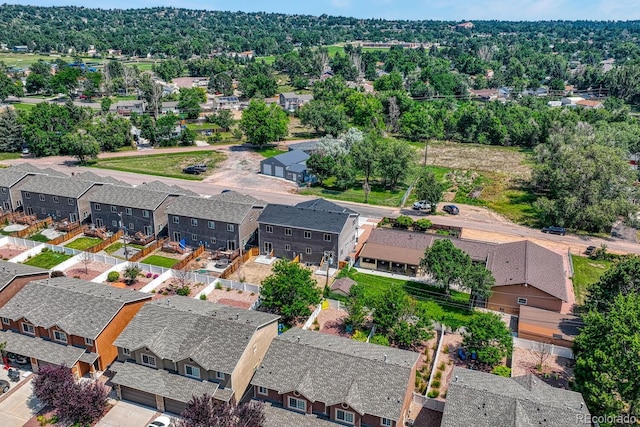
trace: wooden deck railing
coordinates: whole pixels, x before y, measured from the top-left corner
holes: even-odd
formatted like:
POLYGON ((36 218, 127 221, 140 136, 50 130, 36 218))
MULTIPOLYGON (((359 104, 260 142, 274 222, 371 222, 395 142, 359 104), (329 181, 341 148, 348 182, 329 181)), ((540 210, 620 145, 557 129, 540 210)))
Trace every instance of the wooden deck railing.
POLYGON ((86 249, 87 252, 96 253, 101 251, 104 249, 117 241, 122 238, 123 234, 123 230, 118 230, 118 232, 112 235, 100 243, 96 245, 86 249))
POLYGON ((76 235, 82 234, 87 226, 82 227, 76 228, 71 231, 51 240, 46 243, 48 243, 52 245, 57 245, 61 243, 65 242, 73 237, 78 236, 76 235))
POLYGON ((37 222, 22 230, 17 231, 9 234, 14 237, 24 238, 32 234, 41 229, 46 228, 53 222, 51 217, 48 217, 43 220, 37 222))
POLYGON ((145 257, 154 251, 162 247, 165 242, 169 240, 169 237, 161 240, 156 240, 148 246, 145 247, 141 250, 130 257, 129 256, 129 261, 135 262, 145 257))
POLYGON ((189 254, 183 259, 182 260, 172 267, 172 269, 177 270, 181 270, 184 268, 192 261, 203 253, 205 249, 203 245, 202 245, 189 254))

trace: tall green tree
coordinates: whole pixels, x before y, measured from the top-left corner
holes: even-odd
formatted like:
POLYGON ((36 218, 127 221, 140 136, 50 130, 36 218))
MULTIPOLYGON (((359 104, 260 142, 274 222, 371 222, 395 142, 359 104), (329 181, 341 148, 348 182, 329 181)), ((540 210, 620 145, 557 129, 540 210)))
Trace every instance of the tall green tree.
POLYGON ((380 138, 377 135, 370 133, 361 140, 354 143, 350 150, 350 154, 353 159, 354 166, 364 175, 365 181, 368 185, 377 172, 377 168, 379 164, 380 156, 382 152, 382 146, 380 138))
POLYGON ((75 133, 71 133, 64 135, 62 140, 64 145, 67 147, 67 152, 71 155, 77 158, 80 164, 83 165, 89 160, 96 159, 100 151, 100 146, 93 136, 85 132, 77 132, 75 133))
POLYGON ((275 262, 272 269, 272 273, 261 282, 261 292, 262 306, 271 312, 281 315, 284 322, 289 324, 294 323, 297 319, 311 314, 310 306, 319 304, 321 300, 321 293, 317 286, 317 282, 311 277, 311 271, 300 264, 284 259, 275 262))
POLYGON ((243 131, 250 143, 258 146, 262 146, 270 142, 277 141, 287 135, 289 118, 285 112, 276 104, 272 104, 268 106, 265 102, 261 101, 252 100, 247 109, 244 110, 238 127, 243 131))
POLYGON ((590 311, 583 319, 584 325, 574 343, 574 352, 576 360, 575 373, 575 389, 582 394, 591 412, 600 415, 613 417, 622 415, 633 416, 640 420, 640 357, 640 295, 635 293, 627 295, 619 294, 613 298, 609 310, 604 312, 590 311))
POLYGON ((636 256, 627 256, 617 262, 602 275, 597 282, 593 284, 589 287, 585 303, 585 307, 589 310, 594 310, 598 312, 605 312, 610 310, 613 303, 618 295, 640 294, 640 257, 636 256))
POLYGON ((20 150, 24 144, 25 140, 23 134, 23 128, 19 121, 17 112, 13 109, 6 109, 0 113, 0 129, 3 129, 0 133, 0 152, 16 152, 20 150))
POLYGON ((336 161, 335 157, 318 152, 313 152, 310 156, 306 163, 308 171, 317 179, 319 184, 322 184, 327 179, 334 175, 334 173, 336 166, 336 161))
POLYGON ((377 169, 385 187, 392 189, 403 183, 413 169, 415 161, 415 150, 409 145, 404 142, 393 139, 387 139, 381 144, 383 148, 382 152, 379 156, 377 169))
POLYGON ((108 114, 104 119, 98 121, 98 123, 88 128, 90 134, 94 137, 99 144, 102 151, 115 151, 120 148, 131 145, 133 140, 131 132, 131 122, 125 118, 122 118, 112 114, 108 114))
POLYGON ((463 337, 463 346, 469 351, 476 352, 479 361, 493 367, 497 365, 505 358, 511 356, 513 349, 513 339, 510 331, 499 315, 487 312, 477 312, 471 318, 465 327, 466 331, 463 337))
POLYGON ((4 62, 0 61, 0 103, 7 99, 8 96, 14 96, 19 97, 23 96, 23 92, 22 83, 18 80, 15 79, 8 76, 8 70, 4 62))
POLYGON ((437 239, 430 247, 426 248, 424 256, 420 261, 420 267, 432 275, 434 279, 442 285, 447 293, 452 285, 464 285, 464 280, 471 265, 471 259, 466 253, 454 246, 450 239, 437 239))
POLYGON ((153 112, 154 119, 157 119, 162 105, 163 87, 159 83, 155 82, 149 73, 145 73, 140 77, 138 87, 142 94, 143 98, 147 104, 147 111, 153 112))
POLYGON ((224 110, 219 110, 211 115, 207 116, 207 122, 215 124, 221 128, 227 131, 230 129, 234 122, 233 115, 231 111, 222 109, 224 110))
POLYGON ((431 205, 432 213, 435 213, 437 204, 441 201, 444 191, 444 187, 437 179, 432 171, 426 168, 422 168, 414 187, 414 193, 419 200, 427 200, 431 205))
POLYGON ((301 108, 297 113, 300 118, 303 125, 310 126, 314 128, 316 132, 336 136, 345 131, 347 127, 348 121, 344 107, 335 102, 330 102, 319 100, 312 100, 301 108))
POLYGON ((199 88, 180 88, 178 98, 178 108, 182 112, 186 114, 188 119, 197 119, 202 109, 200 105, 206 102, 206 90, 199 88))

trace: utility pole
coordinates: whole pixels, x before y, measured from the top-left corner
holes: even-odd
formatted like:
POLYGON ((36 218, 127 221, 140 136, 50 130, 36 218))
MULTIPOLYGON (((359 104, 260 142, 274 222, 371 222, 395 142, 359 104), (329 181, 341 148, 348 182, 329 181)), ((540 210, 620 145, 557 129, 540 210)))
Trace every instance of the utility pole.
POLYGON ((119 212, 118 215, 120 219, 119 222, 120 227, 123 231, 123 244, 124 252, 126 260, 127 261, 129 260, 128 253, 126 237, 127 233, 126 227, 124 225, 122 217, 122 212, 119 212))

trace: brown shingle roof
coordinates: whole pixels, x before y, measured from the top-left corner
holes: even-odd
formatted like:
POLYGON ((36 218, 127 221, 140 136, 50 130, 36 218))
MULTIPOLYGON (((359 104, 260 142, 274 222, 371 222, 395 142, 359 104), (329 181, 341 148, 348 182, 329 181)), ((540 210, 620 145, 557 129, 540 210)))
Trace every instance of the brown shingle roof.
POLYGON ((346 277, 335 280, 331 287, 331 291, 336 292, 336 291, 340 291, 345 294, 348 295, 350 294, 350 290, 353 285, 357 283, 353 280, 347 277, 346 277))
POLYGON ((554 335, 561 335, 563 340, 572 341, 579 332, 579 328, 583 325, 582 321, 579 317, 536 308, 521 304, 520 309, 518 323, 518 333, 521 334, 526 332, 534 334, 548 336, 550 339, 554 335))

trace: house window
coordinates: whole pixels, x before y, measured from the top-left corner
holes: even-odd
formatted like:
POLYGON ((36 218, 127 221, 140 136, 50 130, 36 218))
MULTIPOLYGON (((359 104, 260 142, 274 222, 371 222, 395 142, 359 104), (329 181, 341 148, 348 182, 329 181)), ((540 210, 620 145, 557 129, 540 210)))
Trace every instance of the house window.
POLYGON ((10 319, 6 318, 7 317, 2 317, 2 323, 5 325, 10 325, 10 319))
POLYGON ((150 216, 150 215, 148 210, 144 210, 143 209, 142 214, 144 218, 149 218, 150 216))
POLYGON ((132 214, 132 209, 130 208, 125 208, 126 215, 127 215, 131 216, 132 214))
POLYGON ((66 333, 59 331, 54 331, 54 340, 61 342, 67 343, 67 337, 66 333))
POLYGON ((381 421, 381 426, 387 427, 391 427, 392 425, 392 420, 386 418, 382 418, 381 421))
POLYGON ((198 235, 196 234, 192 234, 191 236, 191 240, 193 241, 197 241, 198 239, 198 235))
POLYGON ((211 237, 210 239, 210 243, 212 244, 216 244, 217 243, 217 239, 215 237, 211 237))
POLYGON ((179 217, 177 216, 173 216, 173 222, 174 224, 178 224, 179 222, 179 217))
POLYGON ((307 247, 305 252, 306 252, 307 255, 311 255, 312 253, 312 248, 308 247, 307 247))
POLYGON ((289 397, 288 402, 288 407, 291 409, 297 410, 301 411, 306 412, 306 401, 301 399, 298 399, 293 397, 289 397))
POLYGON ((234 225, 232 224, 227 224, 227 231, 230 232, 234 232, 234 225))
POLYGON ((114 227, 118 227, 118 221, 114 220, 112 220, 112 226, 114 227))
POLYGON ((327 242, 330 242, 331 240, 331 235, 327 233, 325 233, 323 237, 323 240, 327 242))
POLYGON ((336 409, 336 419, 345 423, 352 424, 354 423, 354 414, 353 412, 345 411, 340 409, 336 409))
POLYGON ((74 199, 72 198, 68 198, 68 205, 74 205, 74 199))
POLYGON ((2 188, 2 193, 6 194, 7 192, 7 188, 5 187, 2 188))
POLYGON ((35 335, 35 331, 34 326, 28 323, 22 323, 22 331, 27 334, 34 335, 35 335))
POLYGON ((117 213, 117 206, 111 206, 111 212, 113 213, 117 213))
POLYGON ((291 249, 291 245, 289 244, 285 244, 285 251, 290 251, 291 249))
POLYGON ((132 230, 132 232, 135 228, 135 227, 134 223, 129 223, 129 225, 128 230, 132 230))
POLYGON ((46 215, 46 208, 41 208, 41 213, 44 215, 46 215))
POLYGON ((219 379, 225 379, 225 374, 223 372, 217 371, 216 372, 216 378, 219 379))
POLYGON ((59 203, 59 197, 57 196, 53 196, 53 202, 55 203, 59 203))
POLYGON ((266 225, 265 230, 268 233, 273 233, 273 226, 271 225, 266 225))
POLYGON ((39 196, 39 200, 43 202, 47 200, 46 199, 45 195, 41 194, 39 196))
POLYGON ((130 349, 126 348, 122 348, 123 355, 128 356, 132 355, 131 354, 130 349))
POLYGON ((292 229, 290 228, 285 228, 284 231, 285 236, 291 236, 292 234, 292 229))
POLYGON ((518 298, 517 301, 518 304, 525 305, 527 304, 527 298, 518 298))
POLYGON ((101 211, 101 205, 98 203, 94 203, 94 210, 99 211, 101 211))
POLYGON ((141 357, 141 363, 144 365, 155 368, 156 366, 156 359, 154 356, 143 354, 141 357))
POLYGON ((261 395, 267 396, 268 394, 268 389, 265 387, 259 386, 257 390, 257 393, 261 395))
POLYGON ((89 338, 84 338, 85 345, 88 346, 93 346, 94 344, 94 340, 89 338))
POLYGON ((144 234, 147 235, 151 235, 152 233, 152 227, 150 226, 144 226, 143 229, 144 234))
POLYGON ((185 375, 193 378, 200 379, 200 368, 189 365, 185 365, 185 375))
POLYGON ((198 220, 193 218, 191 220, 191 226, 197 227, 198 225, 198 220))
POLYGON ((24 195, 25 199, 31 199, 31 196, 29 192, 25 192, 24 195))
POLYGON ((213 221, 208 221, 208 228, 211 229, 215 229, 215 222, 213 221))
POLYGON ((304 231, 304 238, 307 239, 311 239, 311 232, 309 231, 304 231))

